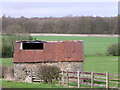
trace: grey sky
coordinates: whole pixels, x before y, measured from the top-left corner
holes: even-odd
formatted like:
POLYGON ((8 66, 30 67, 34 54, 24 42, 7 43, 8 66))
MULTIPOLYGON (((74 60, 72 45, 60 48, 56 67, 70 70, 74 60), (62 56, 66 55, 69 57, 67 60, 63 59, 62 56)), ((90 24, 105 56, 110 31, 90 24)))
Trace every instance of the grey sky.
POLYGON ((117 16, 118 12, 118 3, 116 2, 3 2, 5 3, 1 3, 1 7, 2 11, 1 15, 5 14, 7 16, 18 17, 22 16, 29 17, 60 17, 72 15, 75 16, 99 16, 106 17, 117 16))

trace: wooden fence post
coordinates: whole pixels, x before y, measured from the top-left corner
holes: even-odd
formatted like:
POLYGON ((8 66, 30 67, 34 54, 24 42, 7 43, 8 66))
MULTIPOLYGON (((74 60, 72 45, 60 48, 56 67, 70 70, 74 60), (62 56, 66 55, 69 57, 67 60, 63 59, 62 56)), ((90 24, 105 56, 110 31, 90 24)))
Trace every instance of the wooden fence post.
POLYGON ((66 71, 67 75, 66 76, 67 82, 67 86, 69 86, 69 77, 68 79, 69 75, 68 71, 66 71))
POLYGON ((64 87, 64 71, 62 71, 62 84, 64 87))
POLYGON ((32 69, 30 69, 31 79, 32 84, 33 82, 33 74, 32 69))
POLYGON ((95 87, 94 86, 94 74, 95 73, 91 72, 91 88, 95 87))
POLYGON ((106 72, 106 88, 109 88, 109 74, 110 73, 106 72))
POLYGON ((80 73, 81 72, 77 71, 78 83, 78 88, 80 88, 80 73))

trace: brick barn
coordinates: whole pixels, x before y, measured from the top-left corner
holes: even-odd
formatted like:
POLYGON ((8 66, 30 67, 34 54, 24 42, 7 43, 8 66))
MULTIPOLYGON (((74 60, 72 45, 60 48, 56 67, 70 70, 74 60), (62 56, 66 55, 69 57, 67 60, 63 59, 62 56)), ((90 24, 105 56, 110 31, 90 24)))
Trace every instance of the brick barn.
POLYGON ((83 71, 84 58, 83 45, 83 40, 75 40, 73 41, 16 41, 14 52, 14 56, 13 60, 14 64, 14 72, 15 80, 20 81, 26 82, 30 82, 30 72, 35 72, 37 67, 41 65, 53 65, 58 67, 62 70, 75 71, 83 71))

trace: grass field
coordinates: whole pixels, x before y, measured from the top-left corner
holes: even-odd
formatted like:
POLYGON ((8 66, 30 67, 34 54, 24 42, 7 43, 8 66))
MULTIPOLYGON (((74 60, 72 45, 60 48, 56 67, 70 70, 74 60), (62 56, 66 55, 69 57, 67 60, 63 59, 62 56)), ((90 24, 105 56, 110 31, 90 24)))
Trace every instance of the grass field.
MULTIPOLYGON (((87 55, 89 54, 91 55, 92 53, 92 56, 85 56, 84 69, 86 71, 104 72, 108 71, 112 73, 117 73, 118 69, 118 57, 110 56, 96 56, 96 54, 101 53, 102 53, 102 54, 106 52, 107 47, 113 43, 117 43, 118 42, 118 38, 116 37, 84 37, 68 36, 33 36, 34 40, 36 38, 38 40, 42 40, 49 41, 54 40, 52 41, 59 40, 84 40, 84 50, 87 55)), ((3 60, 2 64, 7 66, 11 66, 13 65, 12 60, 12 58, 3 58, 2 62, 3 60)), ((1 63, 1 59, 0 61, 1 63)))
MULTIPOLYGON (((108 72, 113 74, 117 74, 118 72, 118 57, 116 56, 104 56, 104 55, 106 52, 108 46, 114 43, 117 43, 118 42, 118 38, 116 37, 83 37, 69 36, 71 37, 67 36, 33 36, 34 40, 36 38, 38 40, 50 41, 63 40, 84 40, 84 48, 85 54, 88 56, 85 56, 84 67, 84 71, 91 72, 99 72, 103 73, 108 72)), ((3 86, 5 87, 14 88, 12 87, 17 88, 17 87, 22 88, 29 88, 33 87, 38 88, 43 88, 41 87, 46 88, 44 87, 49 88, 55 88, 57 87, 53 85, 41 84, 32 84, 16 82, 4 81, 3 79, 3 86)), ((2 65, 7 66, 13 66, 12 60, 14 59, 12 58, 2 58, 2 60, 0 60, 0 63, 2 63, 2 65)))
MULTIPOLYGON (((117 76, 118 70, 118 57, 114 56, 101 56, 103 57, 99 56, 87 56, 85 57, 84 66, 84 71, 89 72, 97 72, 101 73, 99 72, 103 73, 108 72, 114 74, 116 74, 117 76)), ((15 82, 7 81, 3 80, 3 87, 16 88, 61 88, 63 87, 58 87, 52 84, 42 84, 44 83, 36 84, 27 83, 15 82)), ((12 58, 2 58, 2 60, 1 60, 4 66, 13 66, 12 60, 14 59, 12 58)))
POLYGON ((62 40, 84 40, 84 50, 86 55, 97 55, 102 54, 103 56, 106 52, 108 46, 114 43, 118 43, 118 38, 116 37, 84 37, 70 36, 33 36, 33 38, 36 38, 38 40, 53 41, 62 40))
POLYGON ((84 65, 84 71, 93 72, 91 71, 95 72, 99 72, 103 73, 108 72, 113 74, 117 74, 118 72, 118 57, 114 56, 101 56, 103 57, 99 56, 88 56, 85 58, 84 65))
POLYGON ((5 88, 64 88, 60 86, 56 86, 55 84, 51 84, 37 83, 30 83, 18 82, 10 81, 2 80, 2 87, 5 88))
POLYGON ((4 66, 13 66, 13 58, 1 58, 0 61, 0 63, 4 66))
MULTIPOLYGON (((96 72, 101 72, 101 73, 105 72, 109 72, 115 74, 119 73, 118 72, 118 57, 116 56, 101 56, 103 57, 99 56, 87 56, 85 57, 84 66, 84 71, 91 72, 91 71, 96 72)), ((12 66, 13 64, 12 60, 14 59, 12 58, 2 58, 1 62, 2 60, 2 65, 7 66, 12 66)))
POLYGON ((84 40, 84 50, 86 55, 94 55, 92 56, 97 55, 105 55, 106 51, 107 51, 107 47, 114 43, 118 43, 118 37, 86 37, 72 36, 31 36, 35 39, 34 40, 36 39, 37 40, 52 41, 67 40, 84 40))

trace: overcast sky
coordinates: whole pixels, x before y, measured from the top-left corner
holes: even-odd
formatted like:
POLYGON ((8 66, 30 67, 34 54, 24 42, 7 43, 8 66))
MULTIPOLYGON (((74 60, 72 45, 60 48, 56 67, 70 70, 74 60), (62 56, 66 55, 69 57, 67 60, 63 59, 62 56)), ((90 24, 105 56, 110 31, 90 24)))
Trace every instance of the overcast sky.
POLYGON ((120 0, 0 0, 0 2, 118 2, 120 0))
POLYGON ((29 0, 29 2, 26 0, 26 2, 21 2, 24 0, 15 0, 18 2, 14 2, 14 0, 11 0, 11 2, 9 2, 6 0, 1 0, 0 6, 1 10, 1 17, 4 13, 6 16, 17 17, 23 16, 28 17, 55 17, 72 16, 97 16, 106 17, 117 16, 118 12, 118 4, 117 0, 96 0, 98 2, 95 2, 95 0, 64 0, 65 1, 60 0, 56 0, 56 3, 55 0, 49 0, 49 3, 48 0, 44 0, 44 2, 39 0, 29 0))

